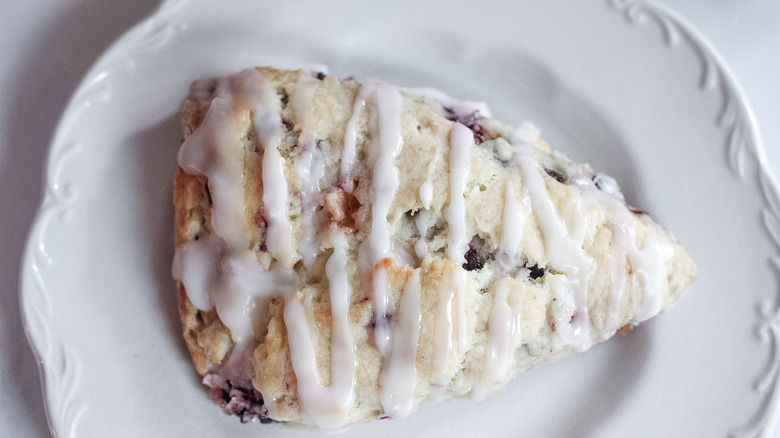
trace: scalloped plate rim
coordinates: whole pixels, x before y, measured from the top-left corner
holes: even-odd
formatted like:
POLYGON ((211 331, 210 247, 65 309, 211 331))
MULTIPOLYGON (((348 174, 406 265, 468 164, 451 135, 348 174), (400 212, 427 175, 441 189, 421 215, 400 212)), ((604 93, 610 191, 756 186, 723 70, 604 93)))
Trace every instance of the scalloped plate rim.
MULTIPOLYGON (((95 75, 119 45, 130 40, 137 31, 162 19, 161 14, 179 6, 187 0, 162 0, 160 4, 145 18, 127 30, 104 50, 100 57, 92 64, 74 92, 62 113, 63 117, 58 124, 52 137, 44 166, 44 178, 40 206, 31 225, 27 239, 20 271, 20 308, 25 335, 38 365, 41 386, 44 396, 44 407, 52 436, 58 436, 58 432, 50 415, 50 405, 47 396, 49 384, 47 380, 47 366, 39 350, 43 339, 32 333, 29 320, 32 316, 26 309, 26 302, 29 294, 28 290, 36 286, 28 284, 28 277, 35 268, 34 254, 36 247, 34 232, 44 219, 44 211, 53 198, 49 188, 57 182, 53 180, 54 172, 50 168, 53 153, 65 147, 61 139, 68 126, 65 116, 72 112, 82 92, 88 88, 95 75)), ((669 15, 682 28, 693 35, 696 43, 701 45, 707 53, 713 56, 717 66, 724 74, 725 79, 733 88, 740 107, 747 115, 750 139, 761 176, 768 179, 768 190, 775 192, 762 195, 772 197, 775 203, 780 203, 777 198, 778 181, 767 165, 765 149, 752 109, 742 88, 730 68, 713 45, 690 23, 682 16, 667 6, 650 0, 612 0, 613 2, 628 5, 637 4, 646 5, 660 10, 669 15)), ((780 413, 780 406, 775 403, 773 408, 769 406, 766 413, 770 418, 760 431, 762 436, 770 436, 780 413)), ((772 399, 778 396, 776 389, 769 395, 772 399)))

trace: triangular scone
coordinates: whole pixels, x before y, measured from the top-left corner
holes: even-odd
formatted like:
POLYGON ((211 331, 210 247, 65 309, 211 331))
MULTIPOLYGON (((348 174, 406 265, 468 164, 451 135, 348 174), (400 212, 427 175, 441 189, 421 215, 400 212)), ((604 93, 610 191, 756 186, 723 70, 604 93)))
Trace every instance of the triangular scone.
POLYGON ((243 420, 288 421, 330 429, 377 418, 404 418, 425 401, 461 397, 481 399, 536 363, 584 350, 621 329, 651 318, 677 298, 696 275, 695 265, 674 237, 645 213, 626 205, 614 180, 549 149, 532 125, 512 127, 484 117, 487 111, 479 105, 397 87, 376 80, 362 84, 318 73, 263 68, 194 83, 182 109, 184 139, 175 186, 176 252, 173 271, 179 283, 180 309, 185 337, 195 363, 217 402, 243 420))

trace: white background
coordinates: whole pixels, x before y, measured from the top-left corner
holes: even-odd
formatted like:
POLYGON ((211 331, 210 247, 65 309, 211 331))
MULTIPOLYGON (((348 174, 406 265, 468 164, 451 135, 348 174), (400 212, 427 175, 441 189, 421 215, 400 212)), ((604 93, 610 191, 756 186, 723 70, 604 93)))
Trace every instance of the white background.
MULTIPOLYGON (((19 270, 25 239, 41 195, 42 175, 47 149, 62 110, 82 77, 101 52, 128 28, 154 10, 158 0, 5 0, 0 3, 0 170, 0 315, 0 437, 49 437, 35 360, 27 345, 18 306, 19 270)), ((780 175, 780 64, 780 0, 665 0, 666 4, 678 12, 712 43, 736 76, 752 107, 764 142, 768 163, 775 175, 780 175)))

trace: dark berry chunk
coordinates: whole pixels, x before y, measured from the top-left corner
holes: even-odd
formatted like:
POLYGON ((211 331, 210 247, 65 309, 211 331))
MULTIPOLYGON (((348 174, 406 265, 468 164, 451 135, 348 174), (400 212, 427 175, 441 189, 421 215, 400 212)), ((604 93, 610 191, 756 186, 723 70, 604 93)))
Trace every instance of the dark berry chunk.
POLYGON ((213 206, 213 201, 212 197, 208 183, 204 184, 205 192, 208 202, 209 207, 213 206))
POLYGON ((487 247, 483 239, 476 235, 469 244, 469 248, 464 255, 465 259, 465 263, 461 266, 468 271, 478 270, 483 268, 490 255, 488 252, 487 247))
POLYGON ((475 144, 481 144, 487 139, 492 138, 491 133, 477 122, 480 118, 480 117, 477 111, 467 114, 459 114, 451 108, 447 107, 444 107, 447 119, 454 122, 458 122, 469 128, 473 132, 475 144))
POLYGON ((253 387, 251 381, 248 381, 238 384, 217 374, 208 374, 204 379, 204 383, 211 388, 210 393, 212 400, 219 404, 225 413, 237 416, 242 423, 246 423, 254 421, 259 421, 266 424, 274 421, 268 417, 268 410, 264 405, 262 394, 253 387))
POLYGON ((326 74, 322 72, 317 72, 316 78, 321 81, 322 79, 323 81, 326 76, 326 74))
POLYGON ((562 173, 557 171, 553 169, 547 168, 545 166, 545 171, 549 176, 553 178, 557 181, 564 184, 566 183, 566 178, 562 173))
MULTIPOLYGON (((377 316, 375 312, 374 312, 367 326, 368 331, 369 330, 373 330, 376 328, 377 324, 377 316)), ((392 314, 385 314, 384 317, 379 320, 380 324, 387 325, 389 324, 393 317, 392 314)))
POLYGON ((448 112, 446 116, 448 120, 455 121, 469 127, 477 123, 478 116, 476 111, 468 114, 459 114, 451 108, 445 107, 445 111, 448 112))
POLYGON ((597 189, 604 191, 605 190, 603 178, 598 174, 592 174, 591 176, 591 180, 592 180, 597 189))
POLYGON ((540 267, 536 264, 530 266, 526 266, 526 267, 529 271, 529 277, 534 280, 536 280, 544 276, 545 272, 544 268, 540 267))
POLYGON ((372 312, 372 316, 366 327, 369 337, 368 337, 370 345, 377 347, 377 338, 383 339, 385 341, 389 341, 390 322, 394 319, 392 314, 385 314, 382 316, 378 316, 376 312, 372 312))
POLYGON ((467 126, 473 131, 475 142, 475 144, 481 144, 486 140, 490 138, 490 133, 481 125, 477 123, 473 123, 475 124, 467 126))
POLYGON ((649 215, 649 212, 645 210, 639 209, 627 204, 626 205, 626 206, 633 214, 638 215, 649 215))
POLYGON ((598 189, 602 191, 608 191, 608 187, 607 187, 610 183, 617 184, 613 178, 611 181, 609 179, 605 179, 603 174, 594 173, 594 174, 590 176, 590 179, 596 187, 598 189))
POLYGON ((483 268, 485 262, 479 253, 478 250, 470 246, 468 251, 465 253, 466 262, 461 266, 468 271, 478 270, 483 268))
POLYGON ((277 88, 277 93, 279 96, 280 102, 282 106, 282 107, 286 107, 289 102, 289 95, 285 89, 283 88, 279 88, 278 90, 277 88))
POLYGON ((259 211, 255 213, 253 218, 255 226, 259 229, 262 239, 259 245, 259 249, 264 252, 267 251, 266 241, 267 237, 267 231, 268 223, 265 217, 262 212, 259 211))

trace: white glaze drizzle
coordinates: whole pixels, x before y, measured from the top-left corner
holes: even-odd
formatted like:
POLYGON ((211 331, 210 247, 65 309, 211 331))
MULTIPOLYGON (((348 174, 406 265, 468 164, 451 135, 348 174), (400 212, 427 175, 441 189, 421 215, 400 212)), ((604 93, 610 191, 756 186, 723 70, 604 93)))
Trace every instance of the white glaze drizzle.
POLYGON ((521 246, 526 217, 522 204, 516 197, 514 183, 510 180, 505 184, 504 202, 504 206, 502 214, 501 233, 496 260, 506 269, 511 269, 517 266, 518 262, 518 258, 521 254, 521 246))
POLYGON ((320 81, 313 77, 309 71, 301 71, 298 78, 295 89, 290 98, 290 104, 296 121, 296 125, 300 130, 298 141, 299 145, 310 144, 316 140, 316 133, 314 123, 314 96, 320 81))
POLYGON ((448 384, 448 367, 455 355, 463 353, 466 348, 466 329, 465 294, 469 275, 461 266, 465 261, 465 254, 468 248, 465 218, 466 213, 464 196, 469 175, 471 155, 471 149, 474 143, 472 132, 461 123, 454 123, 450 132, 449 177, 449 204, 445 210, 445 217, 449 225, 448 242, 448 258, 457 265, 446 279, 441 289, 437 306, 434 339, 433 367, 431 381, 433 392, 436 397, 441 397, 448 384), (457 304, 457 354, 453 342, 453 333, 454 325, 452 311, 453 304, 457 304))
POLYGON ((571 183, 583 191, 581 197, 562 199, 560 216, 546 191, 538 163, 533 157, 533 145, 538 137, 538 129, 530 125, 521 127, 513 135, 513 141, 516 151, 515 157, 523 172, 526 188, 531 195, 531 201, 545 239, 545 246, 552 265, 567 276, 550 275, 548 279, 555 299, 552 306, 555 328, 553 347, 557 349, 567 344, 580 351, 591 345, 587 298, 588 282, 594 268, 592 259, 582 247, 587 227, 588 208, 595 202, 599 204, 612 224, 614 246, 610 249, 610 271, 611 281, 606 326, 606 333, 614 332, 620 323, 620 309, 626 282, 626 264, 630 265, 644 282, 644 296, 642 304, 632 321, 641 322, 657 314, 662 308, 663 271, 665 262, 674 255, 671 245, 647 237, 643 251, 637 249, 635 220, 625 206, 618 186, 611 177, 601 174, 596 176, 605 187, 603 191, 598 189, 591 179, 583 176, 572 177, 571 183))
POLYGON ((285 305, 284 316, 289 341, 291 361, 295 373, 301 405, 316 426, 325 429, 342 428, 347 421, 347 414, 355 401, 355 379, 356 373, 355 348, 349 325, 349 311, 352 289, 346 268, 347 262, 346 237, 342 231, 336 229, 331 235, 333 251, 326 265, 326 273, 329 283, 329 290, 332 319, 331 362, 331 378, 328 387, 322 384, 319 374, 308 320, 306 316, 306 306, 294 297, 287 298, 285 305))
POLYGON ((428 252, 427 231, 429 226, 430 212, 429 210, 421 210, 416 213, 415 224, 420 236, 414 247, 417 257, 421 258, 428 252))
POLYGON ((320 183, 325 172, 325 166, 321 151, 314 141, 301 146, 301 155, 297 170, 302 182, 301 192, 303 237, 299 243, 299 250, 302 256, 304 266, 308 267, 312 266, 319 252, 319 233, 325 222, 324 217, 320 214, 322 202, 322 193, 320 189, 320 183))
POLYGON ((437 89, 428 87, 420 88, 401 88, 406 93, 426 97, 437 101, 443 106, 450 109, 455 115, 464 116, 470 115, 476 112, 483 117, 491 117, 491 112, 485 102, 477 101, 472 101, 456 99, 437 89))
POLYGON ((318 233, 324 222, 321 216, 317 214, 319 208, 322 204, 322 196, 320 184, 325 172, 325 167, 321 151, 317 144, 314 126, 314 94, 320 81, 315 78, 308 72, 302 71, 297 82, 296 89, 291 98, 290 103, 300 130, 298 143, 301 155, 297 164, 297 172, 301 180, 301 193, 303 236, 299 244, 299 250, 305 267, 311 267, 314 262, 319 251, 318 233))
POLYGON ((367 101, 371 108, 369 119, 369 127, 371 138, 368 160, 372 173, 370 196, 372 208, 369 239, 373 269, 373 293, 375 312, 375 340, 380 353, 385 354, 389 344, 390 333, 387 317, 390 304, 387 293, 386 271, 381 262, 384 258, 394 257, 390 235, 390 225, 387 218, 399 184, 398 170, 394 162, 396 157, 400 154, 403 144, 400 125, 403 99, 398 89, 392 85, 377 83, 367 101))
POLYGON ((438 150, 429 162, 427 172, 427 178, 421 185, 419 189, 419 197, 425 209, 429 211, 433 198, 433 190, 434 192, 433 180, 435 169, 435 165, 439 158, 438 150))
MULTIPOLYGON (((560 276, 564 281, 556 280, 558 276, 549 275, 555 300, 552 310, 555 327, 553 335, 553 347, 556 351, 564 346, 570 346, 576 350, 583 351, 592 346, 589 310, 587 302, 588 285, 594 266, 593 260, 583 249, 582 242, 570 234, 568 225, 561 217, 547 191, 542 172, 545 172, 533 156, 533 146, 523 142, 515 145, 515 159, 519 165, 524 180, 524 184, 528 191, 533 209, 544 237, 546 253, 551 265, 557 270, 564 273, 566 277, 560 276)), ((587 215, 583 214, 576 220, 587 221, 587 215)))
POLYGON ((368 98, 375 92, 378 83, 374 81, 366 81, 359 89, 353 104, 353 112, 346 125, 340 164, 340 178, 342 187, 346 192, 351 193, 354 189, 353 173, 356 157, 357 125, 361 115, 366 106, 368 98))
POLYGON ((454 123, 451 129, 449 143, 450 147, 449 204, 446 208, 445 213, 449 228, 448 240, 448 258, 458 266, 453 274, 453 286, 456 291, 458 310, 458 345, 461 353, 466 349, 466 331, 465 297, 467 274, 461 266, 466 262, 465 255, 468 249, 468 239, 466 231, 466 223, 465 192, 470 173, 471 151, 474 144, 474 139, 472 131, 460 123, 454 123))
POLYGON ((491 312, 488 323, 488 338, 486 342, 486 349, 483 370, 480 380, 476 385, 472 393, 472 399, 483 400, 492 386, 505 382, 509 378, 515 350, 522 344, 522 315, 519 299, 510 293, 510 287, 508 281, 503 281, 498 283, 494 292, 491 312))
POLYGON ((274 104, 266 98, 263 77, 257 70, 247 70, 236 75, 220 79, 217 83, 215 96, 200 127, 187 138, 179 152, 179 164, 187 173, 205 175, 208 179, 213 201, 211 216, 212 234, 197 240, 188 242, 177 248, 172 268, 174 278, 183 283, 193 304, 202 310, 216 309, 224 324, 230 329, 233 338, 240 346, 250 341, 253 327, 248 313, 254 305, 255 298, 265 298, 285 294, 299 287, 299 280, 292 270, 281 267, 268 271, 262 269, 249 245, 251 238, 246 226, 243 196, 243 161, 244 147, 241 139, 249 127, 249 108, 269 109, 274 104))
POLYGON ((214 98, 200 126, 183 143, 178 154, 178 164, 187 173, 207 176, 213 203, 211 211, 211 221, 212 229, 231 246, 240 247, 248 246, 250 238, 244 224, 243 189, 243 162, 244 146, 240 138, 250 125, 248 107, 246 103, 235 99, 230 95, 232 83, 231 78, 224 78, 218 81, 214 98))
POLYGON ((449 369, 451 364, 456 357, 465 351, 466 343, 466 318, 464 304, 464 297, 469 275, 466 270, 459 266, 453 269, 451 275, 444 277, 438 291, 439 295, 436 310, 433 346, 431 387, 434 398, 442 398, 450 383, 450 374, 449 369), (457 340, 457 347, 453 339, 455 324, 458 323, 457 340), (457 321, 453 321, 453 308, 457 304, 457 321))
POLYGON ((292 271, 283 269, 261 270, 253 251, 227 247, 223 239, 214 234, 207 237, 184 244, 175 252, 172 271, 173 277, 184 284, 191 302, 200 310, 207 311, 215 308, 222 321, 231 331, 233 339, 237 342, 248 341, 252 332, 252 324, 248 314, 256 298, 268 298, 285 294, 299 287, 299 279, 292 271))
POLYGON ((280 153, 279 148, 281 144, 282 124, 280 113, 280 100, 274 89, 258 72, 260 92, 259 97, 253 109, 255 130, 263 150, 262 174, 264 215, 267 223, 266 238, 266 246, 269 252, 283 268, 292 268, 296 256, 292 240, 292 228, 287 211, 288 199, 288 186, 284 173, 284 159, 280 153))
MULTIPOLYGON (((607 316, 605 324, 605 332, 610 333, 616 331, 620 326, 621 307, 627 284, 627 279, 626 254, 622 247, 614 243, 610 248, 610 291, 607 304, 607 316)), ((619 233, 613 228, 613 235, 619 233)), ((613 227, 620 227, 618 224, 613 224, 613 227)))
POLYGON ((643 249, 629 252, 629 260, 639 276, 644 279, 644 285, 645 293, 643 298, 643 302, 636 315, 632 318, 632 322, 636 323, 640 323, 649 319, 655 316, 662 310, 663 304, 663 294, 664 266, 665 262, 673 257, 674 253, 673 247, 667 243, 663 243, 651 238, 648 238, 643 249))
POLYGON ((414 403, 414 393, 417 379, 416 364, 417 345, 422 315, 421 311, 421 281, 418 270, 414 270, 407 280, 398 308, 398 317, 392 326, 391 349, 384 363, 379 377, 381 402, 386 416, 392 419, 404 418, 412 412, 414 403))
POLYGON ((421 259, 428 250, 428 245, 426 236, 429 225, 430 211, 429 211, 433 197, 433 178, 436 162, 439 158, 438 150, 429 162, 427 172, 427 178, 421 185, 419 189, 419 195, 420 199, 423 204, 424 210, 418 211, 415 221, 420 237, 414 247, 416 255, 421 259))
POLYGON ((423 203, 424 208, 429 209, 432 201, 433 195, 433 184, 431 180, 426 180, 421 186, 419 190, 419 194, 420 198, 423 203))
POLYGON ((388 85, 380 84, 371 96, 372 111, 370 117, 370 127, 372 138, 368 159, 372 172, 371 198, 372 202, 372 227, 370 233, 370 242, 374 261, 377 262, 391 255, 390 227, 387 219, 399 182, 398 170, 394 162, 395 158, 400 154, 403 143, 400 130, 400 121, 402 105, 402 96, 396 88, 388 85))
POLYGON ((254 298, 269 298, 287 294, 300 288, 300 281, 297 275, 291 270, 279 268, 268 271, 262 270, 257 262, 256 256, 253 251, 243 250, 236 250, 229 253, 224 257, 220 266, 221 274, 212 290, 218 291, 213 297, 217 311, 222 321, 231 331, 235 340, 239 343, 244 336, 251 334, 252 326, 250 312, 254 304, 254 298))
MULTIPOLYGON (((435 312, 435 326, 433 337, 432 371, 431 378, 431 392, 434 398, 441 398, 449 385, 448 370, 452 359, 453 345, 452 333, 453 333, 452 309, 455 296, 455 289, 451 287, 440 287, 437 292, 439 296, 435 312)), ((445 284, 442 286, 450 286, 445 284)))
POLYGON ((212 235, 181 245, 175 253, 172 265, 172 273, 174 278, 183 281, 189 299, 196 308, 203 311, 211 311, 214 307, 214 300, 210 290, 215 280, 219 275, 219 268, 225 252, 225 244, 223 239, 212 235))
POLYGON ((636 220, 622 202, 622 196, 616 196, 620 189, 611 177, 601 174, 602 181, 610 181, 608 190, 599 190, 591 179, 583 176, 573 179, 572 183, 593 195, 611 222, 614 244, 611 250, 611 264, 610 268, 611 284, 608 306, 606 332, 615 331, 621 323, 620 311, 627 280, 627 271, 629 267, 643 280, 644 292, 642 304, 632 319, 633 323, 640 323, 658 314, 663 306, 663 295, 664 265, 674 254, 674 249, 671 244, 659 241, 651 237, 646 237, 643 249, 637 247, 636 220))
POLYGON ((459 123, 454 123, 450 132, 449 183, 449 204, 445 210, 445 216, 449 226, 448 241, 448 258, 461 266, 465 262, 465 254, 468 248, 468 238, 466 234, 466 216, 464 196, 469 175, 471 155, 471 149, 474 141, 472 131, 459 123))

